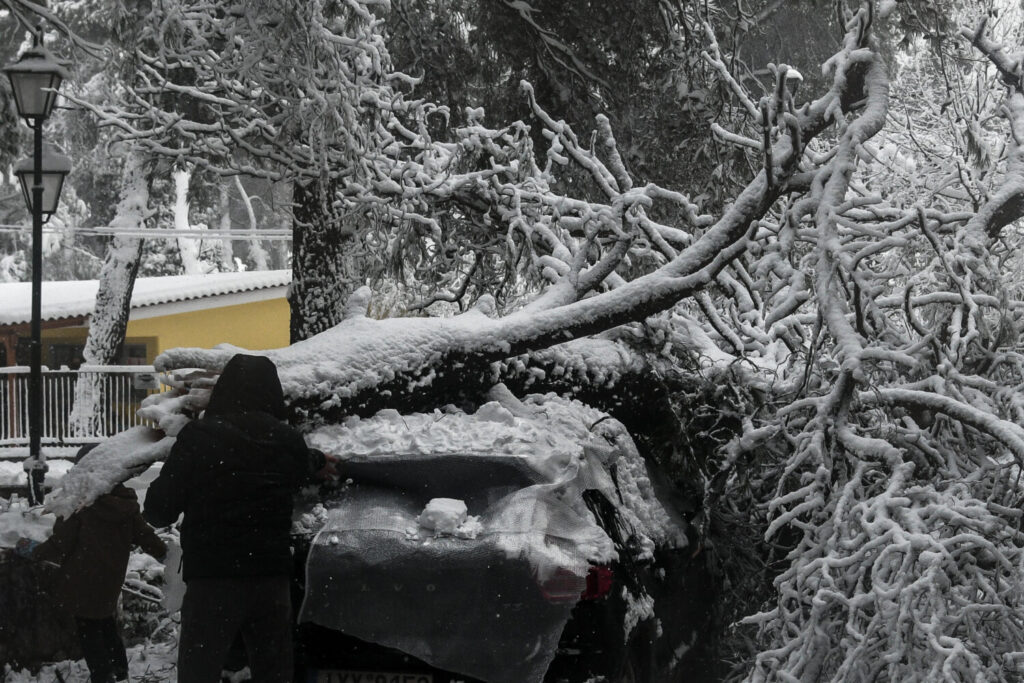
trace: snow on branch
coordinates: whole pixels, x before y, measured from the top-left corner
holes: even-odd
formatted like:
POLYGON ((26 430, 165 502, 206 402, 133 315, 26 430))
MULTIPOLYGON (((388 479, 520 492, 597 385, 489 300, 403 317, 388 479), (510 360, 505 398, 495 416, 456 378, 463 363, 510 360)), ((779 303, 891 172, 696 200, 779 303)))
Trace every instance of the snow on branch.
POLYGON ((758 655, 748 681, 829 681, 874 680, 881 675, 890 680, 1001 680, 1017 666, 1024 643, 1024 623, 1018 618, 1024 602, 1019 576, 1024 566, 1024 534, 1006 518, 1005 512, 1020 518, 1005 478, 976 478, 937 485, 915 483, 913 462, 880 469, 864 461, 857 463, 843 485, 827 501, 823 523, 809 528, 789 557, 791 564, 775 581, 780 593, 775 607, 747 619, 746 623, 760 625, 768 646, 758 655))
POLYGON ((1002 182, 996 194, 986 202, 969 223, 965 232, 969 235, 976 233, 995 238, 1003 228, 1024 215, 1024 151, 1021 144, 1024 139, 1024 83, 1019 60, 1008 55, 1002 47, 986 36, 986 21, 982 20, 975 29, 961 29, 961 35, 968 39, 998 70, 1001 80, 1009 88, 1009 93, 1003 105, 1003 113, 1010 125, 1007 166, 1002 182))

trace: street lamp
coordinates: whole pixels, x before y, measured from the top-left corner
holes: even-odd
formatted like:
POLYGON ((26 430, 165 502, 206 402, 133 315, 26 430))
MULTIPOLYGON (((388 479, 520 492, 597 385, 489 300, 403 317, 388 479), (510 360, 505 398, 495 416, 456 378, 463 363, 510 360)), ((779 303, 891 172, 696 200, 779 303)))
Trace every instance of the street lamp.
POLYGON ((42 31, 40 26, 36 33, 33 46, 25 51, 16 62, 3 68, 10 80, 18 113, 34 131, 34 152, 30 165, 27 160, 16 165, 15 172, 19 177, 28 207, 33 217, 32 242, 32 308, 30 358, 29 417, 30 453, 24 464, 28 477, 31 503, 36 504, 43 502, 43 485, 47 466, 40 447, 42 419, 41 333, 42 246, 42 225, 56 210, 64 177, 70 170, 70 161, 51 149, 44 155, 42 136, 43 123, 52 111, 60 85, 71 75, 41 43, 42 31))
MULTIPOLYGON (((43 193, 41 205, 42 221, 44 225, 57 210, 64 180, 71 170, 71 162, 70 158, 62 154, 56 146, 49 144, 43 144, 41 168, 43 193)), ((14 167, 14 173, 18 177, 26 204, 30 212, 34 212, 33 192, 35 183, 35 158, 26 158, 17 163, 14 167)))

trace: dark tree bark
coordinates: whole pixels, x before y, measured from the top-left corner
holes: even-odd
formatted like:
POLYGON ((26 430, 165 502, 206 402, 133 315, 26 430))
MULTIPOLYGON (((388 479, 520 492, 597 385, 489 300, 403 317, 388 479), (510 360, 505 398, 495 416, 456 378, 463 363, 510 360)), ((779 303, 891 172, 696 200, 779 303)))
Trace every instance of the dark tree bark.
POLYGON ((353 224, 359 217, 341 213, 332 206, 334 182, 317 182, 304 186, 296 182, 293 187, 293 233, 292 282, 288 297, 290 305, 290 343, 301 341, 332 327, 343 319, 342 311, 346 299, 358 285, 351 252, 355 242, 353 224))

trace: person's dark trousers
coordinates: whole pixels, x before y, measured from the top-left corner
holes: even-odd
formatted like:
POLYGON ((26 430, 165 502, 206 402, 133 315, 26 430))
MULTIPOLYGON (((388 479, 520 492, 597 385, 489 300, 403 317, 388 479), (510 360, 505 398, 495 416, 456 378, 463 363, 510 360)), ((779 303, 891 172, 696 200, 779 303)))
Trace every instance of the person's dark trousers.
POLYGON ((241 632, 247 651, 250 670, 254 683, 291 683, 293 672, 291 608, 288 576, 239 578, 195 578, 188 581, 181 611, 181 631, 178 656, 178 683, 218 683, 227 654, 237 633, 241 632))
POLYGON ((128 679, 128 665, 127 656, 115 617, 92 619, 76 617, 75 621, 80 645, 89 671, 91 683, 108 683, 128 679))

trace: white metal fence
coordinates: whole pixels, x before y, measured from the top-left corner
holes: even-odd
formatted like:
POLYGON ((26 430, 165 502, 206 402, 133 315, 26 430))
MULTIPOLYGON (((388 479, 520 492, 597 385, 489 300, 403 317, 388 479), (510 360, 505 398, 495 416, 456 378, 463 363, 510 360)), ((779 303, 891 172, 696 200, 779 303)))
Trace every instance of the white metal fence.
MULTIPOLYGON (((98 440, 144 422, 135 415, 141 402, 147 395, 161 391, 157 373, 152 366, 85 366, 78 370, 51 370, 44 367, 42 372, 43 406, 41 443, 51 445, 74 445, 98 440), (75 388, 79 380, 86 380, 90 375, 99 379, 96 385, 102 387, 102 398, 99 404, 99 420, 98 433, 93 437, 71 437, 69 419, 75 399, 75 388)), ((0 367, 0 446, 16 446, 29 444, 29 421, 28 412, 30 371, 28 367, 0 367)))

